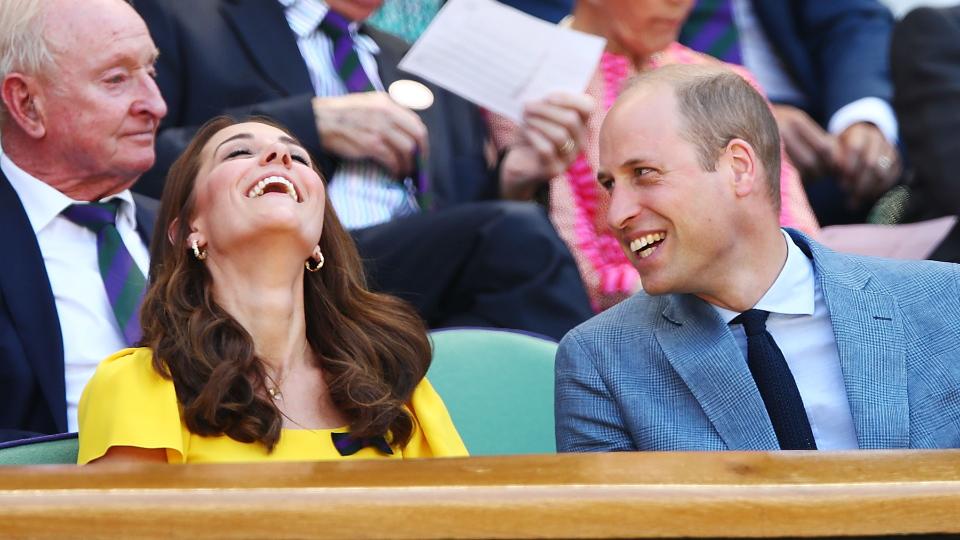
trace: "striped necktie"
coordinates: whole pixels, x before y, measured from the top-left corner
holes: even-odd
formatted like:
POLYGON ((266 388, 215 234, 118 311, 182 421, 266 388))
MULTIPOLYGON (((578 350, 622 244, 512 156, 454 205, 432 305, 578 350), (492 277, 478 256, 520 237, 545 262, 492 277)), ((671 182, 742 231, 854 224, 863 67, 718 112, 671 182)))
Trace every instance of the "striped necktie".
POLYGON ((145 278, 126 248, 116 226, 116 216, 121 200, 115 199, 104 203, 74 204, 63 211, 63 215, 73 222, 94 232, 97 236, 98 262, 101 276, 116 319, 128 345, 135 345, 141 337, 141 331, 138 312, 145 289, 145 278))
POLYGON ((331 9, 320 23, 319 28, 333 41, 333 60, 336 71, 350 93, 373 91, 374 87, 364 70, 358 54, 355 49, 355 42, 349 30, 350 21, 342 15, 331 9))
MULTIPOLYGON (((333 66, 349 93, 373 91, 375 88, 364 70, 355 47, 355 42, 349 30, 350 20, 331 8, 320 23, 319 27, 331 40, 333 44, 333 66)), ((408 189, 416 198, 421 209, 428 209, 432 207, 427 155, 417 147, 414 151, 416 162, 416 168, 411 179, 406 184, 408 189)))
POLYGON ((732 0, 698 0, 680 33, 679 42, 695 50, 702 52, 729 63, 742 64, 742 58, 739 40, 739 33, 734 18, 732 0))

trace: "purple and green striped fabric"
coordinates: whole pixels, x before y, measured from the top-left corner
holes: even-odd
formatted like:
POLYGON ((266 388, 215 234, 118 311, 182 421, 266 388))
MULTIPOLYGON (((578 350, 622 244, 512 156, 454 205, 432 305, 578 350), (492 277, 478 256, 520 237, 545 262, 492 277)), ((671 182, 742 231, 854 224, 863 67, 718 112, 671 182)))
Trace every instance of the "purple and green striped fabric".
MULTIPOLYGON (((350 20, 330 8, 318 27, 331 39, 333 45, 332 54, 334 68, 347 89, 351 93, 372 91, 376 89, 364 70, 355 47, 355 42, 349 30, 350 20)), ((433 206, 430 195, 428 161, 426 153, 423 149, 417 148, 413 151, 416 159, 416 169, 407 187, 417 199, 421 209, 429 209, 433 206)))
POLYGON ((97 235, 98 259, 100 273, 112 308, 120 329, 129 345, 134 345, 142 338, 138 312, 144 293, 146 282, 144 276, 127 250, 116 227, 116 215, 121 201, 116 199, 105 203, 74 204, 63 211, 63 215, 75 223, 91 230, 97 235))
POLYGON ((330 37, 333 42, 333 60, 336 71, 350 93, 373 91, 374 87, 365 72, 355 49, 355 43, 349 31, 350 20, 331 9, 320 23, 320 29, 330 37))
POLYGON ((708 54, 726 62, 737 64, 742 64, 742 58, 739 40, 739 33, 735 23, 733 11, 732 0, 698 0, 681 31, 679 41, 683 44, 695 50, 708 54))

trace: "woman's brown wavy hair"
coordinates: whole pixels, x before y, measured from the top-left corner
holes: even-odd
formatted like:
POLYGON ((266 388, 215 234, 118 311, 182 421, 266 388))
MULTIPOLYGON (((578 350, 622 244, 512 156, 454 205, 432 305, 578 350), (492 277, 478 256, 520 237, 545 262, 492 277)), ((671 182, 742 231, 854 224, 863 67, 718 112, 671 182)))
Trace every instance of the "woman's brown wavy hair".
MULTIPOLYGON (((229 117, 218 117, 204 124, 168 172, 151 249, 151 280, 142 306, 143 344, 153 349, 153 367, 163 376, 173 381, 186 425, 191 432, 207 436, 224 434, 240 442, 262 442, 271 452, 280 437, 283 416, 266 392, 265 372, 249 333, 213 300, 211 277, 204 264, 195 258, 187 242, 194 210, 194 185, 200 169, 202 148, 218 131, 241 122, 229 117)), ((320 272, 304 272, 304 295, 307 338, 325 375, 334 404, 348 419, 351 433, 358 437, 384 435, 394 444, 403 445, 410 439, 414 421, 403 407, 430 366, 431 351, 424 324, 409 305, 391 296, 370 292, 366 286, 362 265, 354 243, 340 223, 327 196, 320 246, 326 261, 320 272)), ((257 117, 247 120, 277 127, 293 137, 288 130, 269 119, 257 117)))

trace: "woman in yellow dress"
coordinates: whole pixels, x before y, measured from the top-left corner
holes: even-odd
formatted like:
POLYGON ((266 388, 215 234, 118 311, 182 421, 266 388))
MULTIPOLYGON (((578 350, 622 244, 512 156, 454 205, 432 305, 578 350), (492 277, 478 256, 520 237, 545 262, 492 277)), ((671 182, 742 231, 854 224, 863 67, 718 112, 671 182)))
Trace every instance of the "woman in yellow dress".
POLYGON ((241 123, 222 116, 205 124, 169 172, 151 250, 151 282, 142 306, 143 348, 123 350, 103 361, 85 389, 79 405, 80 463, 132 460, 178 463, 271 460, 309 460, 385 457, 463 456, 467 453, 440 398, 424 377, 432 354, 424 326, 412 308, 396 298, 367 291, 357 250, 330 206, 321 175, 308 154, 288 131, 263 118, 241 123))

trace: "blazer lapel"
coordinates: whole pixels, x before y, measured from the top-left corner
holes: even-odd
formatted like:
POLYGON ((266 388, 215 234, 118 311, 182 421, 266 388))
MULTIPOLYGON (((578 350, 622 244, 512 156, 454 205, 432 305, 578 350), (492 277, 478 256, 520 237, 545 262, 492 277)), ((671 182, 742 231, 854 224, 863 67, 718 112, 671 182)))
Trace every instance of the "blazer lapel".
POLYGON ((274 0, 232 0, 221 3, 220 11, 235 31, 238 39, 248 50, 253 62, 267 80, 273 83, 282 94, 293 95, 313 91, 313 86, 293 33, 288 24, 281 5, 274 0))
POLYGON ((714 310, 706 303, 691 295, 677 295, 670 298, 662 315, 670 322, 656 329, 656 337, 667 359, 695 397, 720 436, 731 450, 774 450, 780 448, 770 420, 749 370, 732 334, 714 310))
POLYGON ((149 248, 152 240, 153 231, 158 212, 159 202, 155 199, 149 197, 134 193, 135 207, 137 226, 137 230, 145 245, 149 248))
POLYGON ((902 315, 895 299, 886 293, 868 290, 870 275, 859 265, 852 266, 848 263, 839 268, 833 268, 833 257, 841 256, 815 247, 813 252, 818 275, 833 326, 844 381, 860 449, 909 448, 909 407, 907 391, 907 376, 902 315))
POLYGON ((5 241, 9 253, 15 254, 16 263, 0 265, 0 288, 25 354, 38 378, 43 393, 59 430, 64 433, 67 429, 63 348, 61 331, 52 292, 40 249, 30 223, 17 195, 3 173, 0 171, 0 230, 5 231, 5 241))

